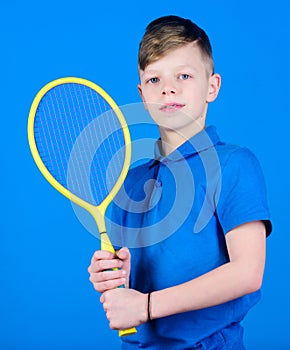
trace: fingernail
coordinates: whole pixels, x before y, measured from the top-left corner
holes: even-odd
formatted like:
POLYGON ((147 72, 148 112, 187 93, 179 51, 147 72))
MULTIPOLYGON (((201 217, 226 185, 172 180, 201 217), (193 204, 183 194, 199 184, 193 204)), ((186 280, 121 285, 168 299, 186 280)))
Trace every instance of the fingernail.
POLYGON ((122 274, 125 275, 127 274, 126 270, 122 270, 122 274))

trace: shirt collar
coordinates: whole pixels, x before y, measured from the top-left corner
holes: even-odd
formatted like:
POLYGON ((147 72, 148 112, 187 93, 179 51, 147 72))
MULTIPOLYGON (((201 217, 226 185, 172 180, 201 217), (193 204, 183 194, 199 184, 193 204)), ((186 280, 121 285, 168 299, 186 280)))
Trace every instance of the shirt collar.
POLYGON ((176 161, 187 157, 203 151, 215 146, 220 140, 216 130, 215 126, 208 126, 197 134, 185 142, 181 145, 175 150, 167 156, 162 155, 161 150, 161 142, 160 138, 155 144, 155 148, 154 150, 155 160, 162 162, 167 163, 171 161, 176 161))

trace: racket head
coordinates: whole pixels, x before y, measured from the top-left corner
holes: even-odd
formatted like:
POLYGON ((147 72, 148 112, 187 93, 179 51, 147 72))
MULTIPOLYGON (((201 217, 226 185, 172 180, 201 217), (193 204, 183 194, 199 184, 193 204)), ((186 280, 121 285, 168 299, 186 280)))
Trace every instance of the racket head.
MULTIPOLYGON (((100 86, 86 79, 74 77, 65 77, 53 81, 44 86, 37 94, 31 106, 28 121, 28 139, 32 155, 39 169, 48 182, 62 194, 72 201, 90 212, 96 220, 100 232, 105 231, 104 215, 107 207, 122 186, 130 166, 131 152, 131 143, 129 129, 122 113, 115 102, 100 86), (86 153, 86 141, 88 145, 92 159, 89 160, 96 165, 87 164, 90 168, 85 171, 92 173, 90 177, 98 178, 102 177, 94 191, 95 199, 88 198, 86 191, 80 192, 68 185, 68 172, 72 166, 72 153, 75 158, 80 156, 81 152, 86 153), (108 162, 115 164, 116 151, 118 154, 118 165, 115 169, 111 167, 111 182, 109 186, 105 185, 106 178, 104 174, 107 169, 99 169, 108 162), (97 155, 93 154, 94 150, 90 145, 90 141, 95 141, 101 138, 97 155), (105 130, 105 134, 93 134, 101 131, 104 126, 109 129, 105 130), (88 141, 88 130, 91 139, 88 141), (80 144, 84 147, 81 151, 80 144), (82 136, 85 131, 85 138, 82 136), (74 150, 78 149, 79 153, 74 150)), ((76 178, 78 184, 84 179, 76 178)), ((80 166, 78 158, 75 166, 80 166)), ((80 177, 81 171, 77 170, 80 177)))

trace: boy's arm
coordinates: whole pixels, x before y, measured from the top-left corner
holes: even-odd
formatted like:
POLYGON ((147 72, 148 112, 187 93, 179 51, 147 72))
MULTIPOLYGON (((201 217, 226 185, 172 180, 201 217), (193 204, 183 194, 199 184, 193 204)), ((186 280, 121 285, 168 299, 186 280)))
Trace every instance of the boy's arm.
POLYGON ((154 292, 151 295, 150 311, 152 319, 167 316, 172 314, 214 306, 237 298, 249 293, 257 291, 261 287, 264 269, 265 261, 266 242, 265 237, 265 227, 261 220, 240 225, 226 234, 226 241, 229 254, 230 262, 223 265, 195 279, 180 285, 166 289, 154 292))
MULTIPOLYGON (((264 271, 266 244, 265 225, 260 221, 254 221, 239 226, 226 234, 226 241, 229 254, 230 262, 223 265, 199 277, 179 285, 151 293, 150 304, 150 313, 151 319, 159 318, 175 314, 209 307, 221 304, 258 290, 261 286, 264 271)), ((118 289, 108 291, 102 294, 101 301, 107 313, 111 328, 115 329, 119 329, 138 325, 147 321, 148 317, 144 313, 147 303, 147 294, 143 294, 131 289, 118 289)), ((178 273, 178 271, 174 271, 171 273, 178 273)))

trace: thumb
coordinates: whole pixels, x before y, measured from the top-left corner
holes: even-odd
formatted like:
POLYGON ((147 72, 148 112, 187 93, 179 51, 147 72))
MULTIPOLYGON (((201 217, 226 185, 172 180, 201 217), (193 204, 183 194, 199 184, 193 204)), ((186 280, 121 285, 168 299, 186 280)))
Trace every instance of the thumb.
POLYGON ((128 248, 126 247, 121 248, 119 251, 116 252, 117 257, 122 260, 126 260, 130 258, 130 253, 128 248))

